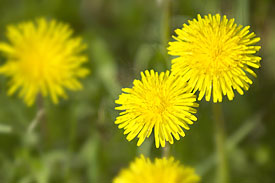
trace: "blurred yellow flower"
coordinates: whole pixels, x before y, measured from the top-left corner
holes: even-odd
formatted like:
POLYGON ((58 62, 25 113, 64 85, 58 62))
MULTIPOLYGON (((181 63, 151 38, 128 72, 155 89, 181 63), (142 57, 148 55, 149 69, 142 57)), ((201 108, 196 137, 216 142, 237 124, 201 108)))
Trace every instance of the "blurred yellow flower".
POLYGON ((6 34, 9 42, 0 42, 0 51, 2 51, 7 60, 5 64, 0 67, 0 73, 10 78, 10 86, 8 91, 8 95, 12 95, 18 90, 20 90, 19 97, 24 99, 25 102, 28 106, 33 104, 37 95, 41 93, 44 97, 49 95, 54 103, 58 103, 58 97, 67 98, 64 89, 77 90, 83 88, 78 79, 86 76, 89 72, 89 70, 81 66, 87 59, 87 57, 81 53, 86 47, 82 42, 82 38, 72 38, 73 30, 66 24, 61 23, 54 20, 48 21, 42 17, 34 22, 24 22, 14 26, 8 26, 6 34))
POLYGON ((192 107, 198 107, 196 100, 196 96, 190 92, 190 88, 187 87, 187 83, 183 81, 182 77, 174 76, 169 73, 169 71, 158 74, 157 72, 146 70, 145 73, 141 72, 141 80, 134 80, 133 84, 133 88, 126 88, 122 89, 123 92, 115 103, 122 105, 115 108, 118 110, 123 110, 117 118, 114 124, 119 124, 118 128, 124 128, 124 134, 128 134, 126 140, 130 141, 137 136, 139 139, 137 145, 140 146, 147 136, 148 139, 154 127, 155 144, 157 148, 161 145, 163 148, 165 145, 165 141, 169 141, 172 145, 174 141, 172 135, 178 140, 181 139, 179 135, 186 136, 182 129, 183 128, 189 130, 188 124, 194 124, 192 123, 198 119, 191 113, 196 113, 196 109, 192 107))
POLYGON ((199 95, 198 99, 200 100, 205 96, 206 100, 210 101, 212 91, 213 102, 222 102, 222 94, 227 96, 230 101, 234 98, 234 93, 233 89, 242 95, 244 94, 243 89, 248 90, 252 81, 246 74, 250 74, 255 77, 257 76, 251 68, 259 68, 261 58, 254 55, 260 48, 260 46, 253 46, 261 39, 253 33, 249 32, 249 26, 244 27, 240 25, 235 24, 233 19, 228 20, 225 15, 222 19, 218 13, 216 16, 209 15, 202 18, 199 14, 197 20, 189 21, 189 25, 184 24, 182 29, 178 29, 175 31, 178 37, 172 36, 177 41, 169 43, 169 55, 180 56, 172 60, 172 73, 183 76, 183 80, 188 82, 194 92, 199 91, 199 95))
POLYGON ((113 181, 113 183, 196 183, 200 182, 200 178, 195 172, 193 168, 183 166, 176 161, 172 157, 168 159, 164 158, 160 159, 155 159, 155 162, 151 162, 150 159, 142 157, 136 159, 136 160, 130 164, 130 167, 121 171, 117 177, 113 181))

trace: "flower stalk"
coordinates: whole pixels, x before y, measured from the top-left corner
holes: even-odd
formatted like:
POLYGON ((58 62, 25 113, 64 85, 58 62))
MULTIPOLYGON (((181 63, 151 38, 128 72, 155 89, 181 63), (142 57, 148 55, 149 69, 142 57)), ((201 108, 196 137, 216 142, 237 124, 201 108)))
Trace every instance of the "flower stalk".
POLYGON ((37 110, 35 118, 33 119, 29 126, 27 130, 28 133, 32 133, 36 127, 37 127, 39 123, 43 123, 43 127, 42 128, 44 129, 46 124, 45 123, 45 113, 43 98, 41 95, 38 95, 37 100, 37 110))
POLYGON ((219 102, 218 104, 212 104, 213 110, 214 121, 215 131, 215 139, 218 162, 217 169, 217 182, 220 183, 229 183, 229 177, 228 164, 227 153, 225 143, 226 140, 225 123, 223 115, 222 106, 219 102))

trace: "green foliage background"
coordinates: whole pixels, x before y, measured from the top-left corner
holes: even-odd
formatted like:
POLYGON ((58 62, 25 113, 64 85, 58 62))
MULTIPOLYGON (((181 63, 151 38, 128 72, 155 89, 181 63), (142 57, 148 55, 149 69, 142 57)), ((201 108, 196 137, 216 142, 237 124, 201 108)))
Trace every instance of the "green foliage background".
MULTIPOLYGON (((269 0, 170 0, 35 0, 0 0, 0 39, 5 40, 5 27, 10 24, 18 23, 25 20, 31 20, 43 16, 69 23, 75 31, 75 35, 81 35, 88 45, 87 53, 90 61, 85 65, 91 69, 91 74, 83 81, 84 89, 79 92, 69 92, 69 98, 54 106, 48 98, 44 102, 46 115, 42 123, 37 126, 33 133, 28 133, 27 129, 36 116, 37 110, 36 106, 28 108, 23 102, 16 97, 6 97, 7 85, 7 80, 0 76, 0 183, 109 183, 122 167, 126 167, 135 157, 142 153, 147 156, 152 158, 161 156, 161 149, 155 149, 153 139, 147 140, 140 148, 136 148, 136 139, 129 143, 123 134, 114 123, 115 117, 119 114, 114 109, 114 100, 118 98, 121 87, 130 87, 133 79, 139 77, 139 72, 153 68, 158 71, 164 71, 170 68, 170 58, 167 54, 166 48, 175 28, 179 28, 190 19, 195 18, 197 14, 222 13, 235 18, 236 22, 245 25, 251 25, 251 30, 261 37, 261 46, 262 66, 257 72, 258 78, 253 79, 254 83, 244 96, 237 95, 233 101, 228 102, 226 98, 222 104, 225 116, 227 137, 226 146, 228 151, 231 179, 231 183, 273 183, 275 178, 275 147, 274 143, 275 123, 274 107, 275 101, 275 49, 275 0, 269 0)), ((199 120, 191 128, 187 135, 170 147, 170 153, 184 164, 195 167, 197 172, 202 176, 202 183, 211 183, 215 181, 216 157, 214 139, 215 133, 213 125, 212 107, 210 103, 202 101, 197 115, 199 120)), ((3 63, 4 59, 1 55, 0 62, 3 63)))

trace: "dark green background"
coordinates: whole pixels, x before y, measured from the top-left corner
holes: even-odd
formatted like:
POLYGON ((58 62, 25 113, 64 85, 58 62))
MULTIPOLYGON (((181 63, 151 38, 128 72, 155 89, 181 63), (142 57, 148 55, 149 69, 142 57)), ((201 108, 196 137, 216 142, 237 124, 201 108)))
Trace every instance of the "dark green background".
MULTIPOLYGON (((163 71, 170 68, 170 61, 171 57, 167 55, 167 47, 174 29, 179 28, 190 19, 195 18, 198 13, 202 15, 220 13, 225 14, 230 18, 235 18, 236 22, 245 25, 251 25, 251 30, 261 37, 260 44, 262 48, 259 53, 262 58, 262 67, 257 71, 258 77, 253 79, 253 84, 249 90, 244 96, 237 95, 231 103, 224 97, 223 107, 226 126, 227 139, 226 144, 228 150, 231 179, 231 183, 272 183, 275 179, 275 147, 274 143, 275 123, 275 91, 275 1, 269 0, 228 0, 224 1, 212 0, 73 0, 0 0, 0 40, 5 40, 5 29, 7 25, 43 16, 69 23, 75 31, 75 35, 80 35, 88 45, 86 53, 89 57, 89 62, 85 65, 91 69, 91 74, 83 80, 84 89, 79 92, 69 92, 69 99, 61 102, 57 105, 53 105, 49 98, 45 100, 46 117, 43 124, 39 124, 31 134, 27 133, 27 128, 36 115, 37 109, 35 105, 29 108, 19 99, 15 96, 11 97, 6 96, 7 86, 7 80, 1 75, 0 80, 0 183, 109 183, 122 167, 126 167, 133 159, 141 153, 152 158, 161 156, 161 150, 154 147, 153 138, 147 139, 140 149, 136 147, 136 139, 129 143, 123 134, 123 130, 119 130, 114 123, 115 117, 119 114, 114 109, 114 100, 118 98, 121 87, 130 87, 134 78, 139 78, 139 72, 148 69, 163 71)), ((202 101, 197 115, 198 119, 186 136, 171 146, 171 154, 182 163, 195 167, 197 172, 202 176, 202 183, 213 183, 215 179, 216 157, 214 139, 215 133, 213 125, 212 104, 202 101)), ((2 55, 0 61, 4 62, 2 55)))

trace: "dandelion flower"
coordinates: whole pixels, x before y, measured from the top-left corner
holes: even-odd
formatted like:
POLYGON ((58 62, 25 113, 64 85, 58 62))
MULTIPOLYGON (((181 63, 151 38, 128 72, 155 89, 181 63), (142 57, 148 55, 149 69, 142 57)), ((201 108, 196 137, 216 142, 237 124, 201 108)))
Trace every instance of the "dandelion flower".
POLYGON ((17 25, 12 25, 7 27, 7 34, 8 42, 0 42, 0 50, 8 60, 0 67, 0 73, 10 78, 8 95, 12 95, 19 90, 19 97, 22 98, 27 105, 32 105, 34 102, 37 95, 40 94, 45 97, 49 95, 54 103, 58 103, 59 96, 65 98, 67 97, 64 89, 74 90, 78 90, 82 88, 82 86, 78 80, 78 78, 82 78, 86 76, 89 71, 81 66, 87 59, 87 57, 81 53, 86 47, 82 42, 82 38, 72 38, 73 31, 67 24, 59 23, 54 20, 48 21, 42 17, 34 22, 24 22, 17 25))
POLYGON ((183 82, 182 77, 174 76, 169 73, 169 71, 158 74, 157 72, 145 70, 145 73, 141 72, 141 80, 134 80, 133 84, 133 88, 125 88, 121 90, 125 93, 122 93, 116 103, 122 105, 115 108, 118 110, 123 110, 117 118, 115 122, 119 128, 124 128, 124 134, 128 134, 126 140, 130 141, 137 136, 139 139, 137 145, 140 146, 147 136, 148 139, 154 127, 155 144, 157 148, 161 145, 163 148, 165 145, 165 141, 169 141, 172 145, 174 141, 172 135, 178 140, 185 135, 182 128, 189 130, 188 124, 191 124, 198 119, 192 114, 197 112, 193 107, 198 107, 198 103, 195 103, 196 97, 190 92, 191 90, 187 86, 186 82, 183 82))
POLYGON ((130 167, 121 171, 117 177, 113 181, 113 183, 196 183, 200 182, 200 177, 196 174, 194 169, 189 167, 184 166, 180 164, 176 161, 172 157, 168 159, 164 158, 160 159, 156 159, 152 163, 149 158, 144 158, 144 156, 139 157, 141 158, 136 158, 136 160, 130 164, 130 167))
POLYGON ((222 95, 226 95, 230 101, 234 98, 234 90, 243 95, 245 90, 249 90, 249 85, 252 84, 252 80, 247 76, 251 75, 256 77, 256 75, 252 68, 259 68, 261 57, 253 55, 260 49, 260 46, 253 45, 261 39, 249 31, 250 26, 242 27, 244 26, 235 24, 233 19, 228 20, 225 15, 221 20, 221 16, 218 14, 213 16, 209 15, 202 18, 199 14, 197 20, 189 21, 189 25, 184 24, 182 29, 178 29, 174 32, 178 35, 173 37, 176 41, 169 43, 169 54, 179 57, 172 59, 172 73, 183 76, 183 80, 187 82, 193 90, 193 92, 199 91, 198 101, 200 100, 205 96, 206 101, 210 101, 212 92, 213 102, 222 102, 222 95))

